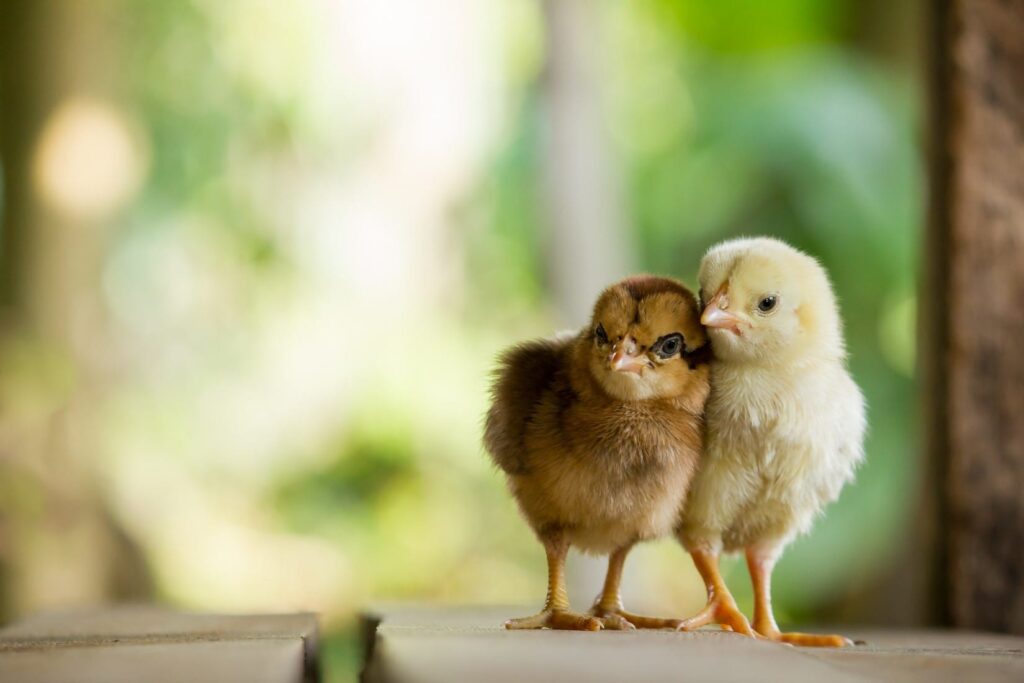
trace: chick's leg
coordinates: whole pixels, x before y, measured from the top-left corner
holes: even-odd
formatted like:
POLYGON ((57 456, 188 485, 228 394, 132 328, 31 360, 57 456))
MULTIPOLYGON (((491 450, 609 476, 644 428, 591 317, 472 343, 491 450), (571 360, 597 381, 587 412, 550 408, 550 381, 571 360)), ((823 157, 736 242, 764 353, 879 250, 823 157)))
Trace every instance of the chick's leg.
POLYGON ((789 632, 785 633, 780 631, 774 619, 771 601, 771 575, 779 554, 775 547, 752 546, 746 550, 747 563, 753 586, 755 602, 754 622, 753 627, 757 633, 769 639, 794 645, 824 647, 842 647, 853 644, 849 639, 839 635, 824 635, 789 632))
POLYGON ((718 552, 697 549, 690 552, 694 563, 705 583, 708 597, 707 605, 698 613, 680 623, 679 629, 689 631, 711 623, 717 623, 725 630, 729 630, 751 636, 755 635, 747 619, 738 608, 719 571, 718 564, 718 552))
POLYGON ((624 611, 622 604, 620 590, 624 562, 633 544, 615 550, 610 556, 605 582, 600 596, 590 613, 600 618, 605 628, 619 630, 676 628, 681 624, 680 620, 640 616, 624 611))
POLYGON ((569 545, 562 532, 553 532, 545 537, 544 542, 548 565, 548 590, 544 608, 540 613, 529 617, 513 619, 505 622, 505 628, 514 630, 547 628, 565 630, 581 630, 594 631, 599 630, 604 626, 600 620, 592 616, 570 612, 565 582, 564 568, 569 545))

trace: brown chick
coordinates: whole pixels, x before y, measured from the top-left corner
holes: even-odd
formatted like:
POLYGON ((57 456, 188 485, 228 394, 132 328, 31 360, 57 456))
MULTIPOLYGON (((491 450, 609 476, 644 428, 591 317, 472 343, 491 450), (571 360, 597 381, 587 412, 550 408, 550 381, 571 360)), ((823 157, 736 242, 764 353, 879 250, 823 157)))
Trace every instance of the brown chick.
POLYGON ((679 282, 661 277, 637 276, 608 287, 597 300, 590 324, 575 334, 520 344, 503 353, 492 389, 492 404, 487 416, 484 443, 495 463, 503 470, 522 514, 545 548, 549 573, 547 600, 540 614, 506 622, 509 629, 548 628, 582 630, 678 627, 680 621, 637 616, 623 611, 619 589, 624 561, 633 544, 672 533, 701 452, 701 419, 709 388, 708 346, 695 296, 679 282), (589 553, 610 555, 604 588, 589 615, 570 612, 563 569, 570 545, 589 553))

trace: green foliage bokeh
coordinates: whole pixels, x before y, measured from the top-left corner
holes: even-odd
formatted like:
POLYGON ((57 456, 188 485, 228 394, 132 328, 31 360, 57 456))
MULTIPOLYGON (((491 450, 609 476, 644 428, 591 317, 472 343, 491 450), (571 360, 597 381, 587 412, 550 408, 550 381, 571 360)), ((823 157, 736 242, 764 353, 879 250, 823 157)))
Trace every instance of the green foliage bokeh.
MULTIPOLYGON (((859 7, 853 0, 762 2, 659 2, 599 3, 603 92, 608 136, 621 173, 632 241, 642 270, 671 274, 692 282, 703 251, 720 239, 751 234, 775 235, 817 256, 831 273, 845 319, 852 372, 868 397, 870 421, 868 460, 857 483, 785 557, 775 580, 782 618, 813 618, 847 586, 871 580, 895 554, 910 512, 915 480, 914 319, 922 181, 918 145, 918 108, 912 76, 850 46, 843 38, 859 7)), ((470 193, 452 211, 450 239, 459 244, 460 295, 397 347, 400 353, 423 354, 443 373, 386 356, 401 372, 374 377, 374 388, 351 387, 362 408, 348 412, 319 439, 296 446, 293 463, 248 488, 278 529, 335 543, 352 559, 351 604, 329 606, 349 619, 363 603, 383 598, 518 602, 542 598, 543 560, 479 447, 479 420, 486 407, 487 370, 496 351, 526 335, 554 332, 542 255, 545 214, 540 194, 543 55, 539 4, 523 2, 506 28, 507 129, 470 193)), ((233 316, 202 330, 183 331, 182 342, 199 360, 179 384, 246 362, 246 320, 263 315, 286 296, 298 266, 280 244, 279 217, 264 211, 270 187, 246 182, 247 170, 277 163, 356 162, 373 133, 373 121, 356 101, 345 117, 325 123, 309 112, 301 93, 266 86, 220 54, 226 25, 245 10, 244 3, 123 3, 124 95, 144 123, 154 162, 143 194, 112 238, 110 287, 117 289, 119 268, 126 268, 133 290, 146 291, 147 267, 133 256, 181 240, 199 240, 221 265, 215 288, 229 301, 233 316)), ((169 422, 167 406, 187 401, 187 389, 177 386, 151 408, 169 422)), ((327 660, 340 668, 351 666, 356 650, 344 637, 327 660)), ((302 63, 304 34, 288 54, 302 63)), ((663 561, 684 563, 681 552, 663 561)))

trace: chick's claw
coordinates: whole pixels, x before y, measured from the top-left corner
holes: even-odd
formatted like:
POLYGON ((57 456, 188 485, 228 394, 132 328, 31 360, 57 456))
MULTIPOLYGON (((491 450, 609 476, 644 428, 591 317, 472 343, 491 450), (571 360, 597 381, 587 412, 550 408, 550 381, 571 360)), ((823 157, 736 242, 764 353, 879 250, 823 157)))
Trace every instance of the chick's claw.
POLYGON ((715 597, 699 613, 688 619, 681 621, 676 630, 691 631, 712 623, 718 623, 723 630, 735 632, 745 635, 754 637, 758 635, 752 628, 746 617, 740 611, 733 600, 715 597))
POLYGON ((604 626, 601 620, 592 616, 561 610, 544 610, 536 615, 508 620, 504 625, 507 630, 534 630, 546 628, 557 630, 567 630, 594 631, 601 630, 604 626))
POLYGON ((828 635, 793 632, 781 632, 776 629, 758 629, 757 633, 766 639, 791 645, 807 647, 826 647, 839 648, 853 645, 853 641, 843 636, 832 634, 828 635))
POLYGON ((636 615, 626 612, 621 612, 620 615, 636 627, 642 629, 664 629, 666 628, 675 630, 681 625, 682 621, 678 619, 674 619, 651 617, 636 615))
POLYGON ((610 630, 636 630, 636 626, 619 614, 615 613, 609 613, 596 617, 600 619, 605 629, 610 630))
POLYGON ((606 629, 613 630, 658 629, 678 629, 682 620, 642 616, 630 613, 619 607, 605 609, 596 604, 590 613, 601 619, 606 629))

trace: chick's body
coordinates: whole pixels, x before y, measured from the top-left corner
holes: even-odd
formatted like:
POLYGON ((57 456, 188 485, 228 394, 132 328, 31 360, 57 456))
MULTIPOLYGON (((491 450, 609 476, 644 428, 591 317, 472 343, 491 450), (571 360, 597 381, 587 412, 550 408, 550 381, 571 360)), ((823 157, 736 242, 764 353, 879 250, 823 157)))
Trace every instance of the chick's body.
POLYGON ((518 345, 504 355, 493 389, 493 402, 487 418, 484 441, 496 464, 505 472, 510 489, 522 513, 549 553, 549 602, 539 616, 510 622, 512 628, 616 628, 673 626, 676 622, 633 616, 622 610, 617 589, 625 556, 632 544, 672 532, 701 452, 701 415, 708 391, 708 366, 699 356, 706 343, 695 297, 680 284, 663 278, 644 277, 627 280, 606 290, 598 301, 591 324, 577 334, 518 345), (561 574, 566 549, 571 545, 589 553, 610 554, 608 581, 591 617, 569 614, 561 574))
POLYGON ((755 592, 754 630, 766 637, 802 645, 843 645, 842 637, 781 633, 775 623, 770 602, 770 575, 780 554, 793 537, 809 529, 816 515, 839 494, 863 458, 864 408, 862 393, 846 371, 840 319, 827 275, 814 259, 777 240, 763 238, 728 242, 711 249, 701 265, 702 296, 710 299, 703 313, 714 352, 711 393, 707 403, 705 453, 677 533, 707 583, 709 602, 704 611, 683 625, 692 628, 716 620, 740 631, 751 631, 716 570, 718 553, 745 550, 755 592))
POLYGON ((680 532, 686 545, 735 552, 757 543, 773 542, 782 546, 797 534, 808 531, 817 513, 837 498, 843 486, 853 479, 855 468, 862 458, 861 443, 864 421, 860 391, 842 368, 833 364, 811 363, 787 373, 715 362, 712 369, 713 383, 705 417, 709 436, 701 469, 689 500, 680 532))
POLYGON ((526 344, 513 350, 504 359, 503 374, 496 387, 496 406, 522 400, 521 413, 528 416, 512 431, 519 444, 506 442, 499 408, 492 412, 487 439, 491 453, 514 452, 508 469, 510 489, 527 521, 538 534, 551 527, 561 528, 570 544, 590 553, 606 554, 629 542, 663 536, 673 529, 699 455, 700 436, 697 415, 706 391, 707 367, 697 373, 704 377, 691 396, 628 402, 609 397, 597 384, 578 355, 589 352, 590 334, 589 329, 574 338, 526 344))

